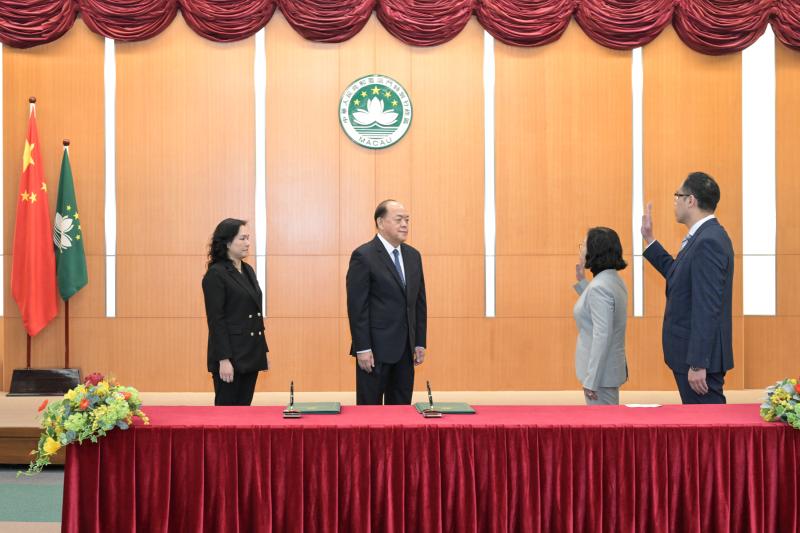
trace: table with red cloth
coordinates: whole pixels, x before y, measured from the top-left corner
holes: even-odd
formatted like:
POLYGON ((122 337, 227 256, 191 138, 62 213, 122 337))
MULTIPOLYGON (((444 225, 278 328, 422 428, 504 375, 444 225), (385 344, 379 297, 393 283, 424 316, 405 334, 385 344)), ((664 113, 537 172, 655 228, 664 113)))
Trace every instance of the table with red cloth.
POLYGON ((449 415, 439 419, 424 419, 410 406, 344 406, 340 415, 307 415, 300 419, 282 419, 280 407, 145 407, 152 423, 112 432, 97 443, 69 446, 65 471, 62 531, 72 532, 142 531, 165 532, 327 532, 419 532, 696 531, 800 532, 800 432, 785 425, 760 421, 758 405, 670 406, 651 408, 616 406, 477 406, 475 415, 449 415))

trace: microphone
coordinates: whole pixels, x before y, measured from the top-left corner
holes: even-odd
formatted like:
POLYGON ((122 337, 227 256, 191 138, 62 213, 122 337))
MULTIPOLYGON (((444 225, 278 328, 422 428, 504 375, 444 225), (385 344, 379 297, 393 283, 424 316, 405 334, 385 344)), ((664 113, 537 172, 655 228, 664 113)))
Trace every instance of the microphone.
POLYGON ((290 383, 290 392, 289 403, 287 407, 283 411, 283 418, 301 418, 301 412, 294 408, 294 385, 293 380, 290 383))
POLYGON ((427 392, 428 396, 429 406, 423 410, 421 414, 422 414, 424 418, 440 418, 444 415, 439 411, 434 408, 434 406, 430 382, 426 381, 427 392))

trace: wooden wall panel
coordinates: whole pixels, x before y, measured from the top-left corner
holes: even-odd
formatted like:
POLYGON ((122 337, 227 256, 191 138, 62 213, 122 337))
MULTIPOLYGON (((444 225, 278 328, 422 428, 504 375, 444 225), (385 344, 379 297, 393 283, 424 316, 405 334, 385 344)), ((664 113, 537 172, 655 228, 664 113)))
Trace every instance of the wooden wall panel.
POLYGON ((776 158, 777 250, 776 265, 777 287, 777 317, 744 317, 745 341, 744 386, 750 388, 763 388, 779 379, 798 375, 798 346, 800 342, 800 305, 797 298, 800 293, 796 272, 800 255, 800 213, 797 208, 800 203, 800 182, 797 177, 800 166, 800 153, 797 149, 797 140, 800 131, 800 56, 776 40, 776 158))
MULTIPOLYGON (((742 386, 745 345, 742 312, 742 253, 741 120, 741 55, 707 56, 688 49, 671 27, 644 49, 644 202, 652 202, 655 234, 664 247, 675 255, 688 229, 674 221, 674 194, 689 173, 698 170, 706 171, 717 180, 721 189, 721 199, 716 214, 730 235, 736 255, 734 286, 734 355, 736 368, 727 377, 728 386, 742 386)), ((665 303, 663 278, 645 261, 645 316, 662 316, 665 303)))
POLYGON ((744 347, 745 355, 743 367, 745 377, 743 385, 746 388, 764 388, 783 378, 798 376, 798 346, 800 346, 800 317, 795 316, 761 317, 753 317, 749 316, 744 318, 744 347))
POLYGON ((339 220, 339 129, 336 103, 340 95, 338 68, 338 47, 306 41, 291 28, 282 16, 276 14, 266 28, 267 80, 267 144, 266 149, 267 171, 267 209, 268 255, 336 254, 338 250, 339 220))
MULTIPOLYGON (((217 222, 226 217, 253 219, 253 167, 255 158, 253 104, 253 39, 227 44, 213 43, 197 35, 179 19, 156 38, 140 43, 117 43, 117 250, 120 255, 194 255, 204 252, 217 222)), ((120 270, 117 277, 124 280, 127 273, 120 270)))
POLYGON ((457 255, 423 255, 423 261, 429 317, 483 317, 485 312, 484 303, 485 286, 484 281, 484 257, 476 255, 469 256, 457 255))
POLYGON ((574 256, 556 255, 504 255, 496 257, 498 316, 507 317, 571 317, 574 304, 578 296, 572 287, 576 283, 575 266, 578 261, 577 245, 574 256), (499 302, 503 304, 501 309, 499 302))
MULTIPOLYGON (((100 255, 87 255, 87 262, 88 282, 86 286, 73 296, 70 300, 70 317, 102 317, 105 313, 105 257, 100 255)), ((7 302, 4 312, 4 316, 18 318, 20 315, 19 310, 11 295, 11 280, 12 256, 7 254, 4 258, 4 267, 6 275, 4 281, 4 293, 11 303, 7 302)), ((58 298, 59 316, 63 314, 64 303, 58 298)))
MULTIPOLYGON (((209 390, 206 381, 208 374, 205 368, 207 331, 205 318, 146 317, 142 318, 71 318, 71 363, 86 373, 98 371, 117 376, 121 381, 149 391, 186 391, 209 390)), ((32 358, 36 367, 58 367, 63 364, 64 344, 64 322, 59 316, 33 340, 32 358)), ((6 318, 5 340, 8 346, 21 346, 22 350, 6 351, 11 357, 8 364, 14 369, 25 365, 25 333, 19 318, 6 318)))
MULTIPOLYGON (((446 44, 433 48, 418 47, 412 50, 413 87, 412 100, 414 109, 411 163, 411 174, 415 232, 414 243, 428 255, 455 255, 484 254, 483 225, 484 154, 482 69, 483 31, 474 19, 458 36, 446 44)), ((475 279, 479 287, 482 280, 475 279)))
MULTIPOLYGON (((71 162, 80 212, 90 278, 90 284, 72 299, 71 316, 98 316, 102 311, 102 299, 98 302, 98 295, 104 294, 103 169, 103 39, 87 29, 81 20, 77 20, 71 31, 56 42, 26 50, 3 47, 3 56, 4 200, 4 313, 6 318, 2 320, 2 367, 0 388, 8 390, 12 371, 25 365, 26 341, 17 306, 11 294, 10 283, 14 226, 21 165, 21 156, 27 130, 29 108, 28 97, 37 96, 37 121, 44 174, 49 188, 48 201, 52 217, 55 210, 59 174, 63 152, 62 140, 66 138, 71 140, 71 162)), ((58 320, 50 324, 32 342, 32 359, 34 366, 58 366, 63 363, 63 323, 58 320)), ((60 303, 59 318, 64 313, 60 303)))
MULTIPOLYGON (((630 53, 608 50, 594 43, 573 22, 560 40, 546 47, 528 49, 496 44, 496 171, 497 193, 497 254, 502 255, 527 254, 576 254, 576 246, 590 226, 602 225, 616 228, 626 250, 630 250, 631 174, 631 130, 630 53)), ((517 280, 497 280, 501 283, 513 283, 517 280)), ((498 300, 498 311, 506 304, 498 300)))
POLYGON ((493 390, 497 382, 496 373, 499 362, 494 350, 494 339, 495 321, 487 318, 431 317, 428 323, 428 346, 425 364, 416 368, 415 379, 418 389, 425 390, 425 380, 430 380, 433 390, 493 390))
POLYGON ((551 390, 574 389, 580 386, 574 372, 574 352, 576 337, 575 321, 571 318, 496 318, 494 322, 493 355, 493 382, 498 390, 551 390))
POLYGON ((575 294, 572 289, 578 246, 591 226, 603 225, 617 229, 626 252, 631 252, 631 138, 630 53, 617 52, 598 47, 574 23, 559 41, 547 47, 530 50, 496 44, 497 82, 496 104, 497 258, 497 317, 571 317, 575 294))
POLYGON ((258 390, 288 391, 290 381, 294 380, 297 390, 315 391, 340 390, 340 373, 337 371, 344 356, 339 349, 339 319, 335 318, 269 318, 267 322, 267 338, 270 350, 269 357, 271 370, 260 376, 258 390))
MULTIPOLYGON (((355 370, 346 315, 345 275, 351 250, 374 236, 372 216, 376 202, 391 197, 404 202, 412 216, 410 242, 423 252, 430 312, 427 362, 417 369, 417 389, 429 379, 435 390, 578 389, 574 371, 575 324, 572 317, 575 249, 590 225, 608 225, 618 230, 628 259, 637 234, 631 226, 631 138, 630 53, 607 50, 591 42, 573 22, 561 40, 543 48, 525 49, 496 44, 497 319, 484 318, 482 30, 475 20, 454 40, 437 48, 409 47, 388 34, 373 16, 362 33, 344 44, 305 42, 278 13, 267 28, 267 287, 270 370, 259 379, 258 390, 284 391, 294 379, 299 390, 353 390, 355 370), (406 138, 389 149, 374 151, 355 146, 341 131, 334 107, 347 83, 367 73, 390 74, 412 93, 415 120, 406 138)), ((14 211, 28 95, 39 97, 39 124, 49 184, 56 187, 62 137, 69 137, 88 254, 90 284, 72 300, 72 360, 85 371, 102 370, 147 391, 213 390, 205 365, 207 333, 200 286, 209 234, 220 219, 231 215, 254 221, 253 40, 218 45, 198 37, 179 19, 153 41, 117 44, 118 318, 104 318, 103 158, 103 41, 79 22, 64 39, 29 50, 4 49, 5 178, 5 317, 0 318, 0 376, 7 389, 11 370, 24 364, 25 336, 9 287, 14 211)), ((777 45, 778 227, 778 317, 741 317, 741 55, 713 57, 692 53, 669 28, 645 50, 645 198, 654 202, 656 233, 668 249, 675 250, 686 229, 674 222, 671 195, 689 171, 702 169, 717 177, 723 190, 718 214, 737 250, 734 337, 737 368, 727 376, 728 388, 760 387, 796 371, 797 285, 791 268, 800 253, 796 142, 800 55, 777 45)), ((628 318, 629 390, 675 389, 661 351, 664 279, 645 266, 645 318, 628 318)), ((57 366, 63 358, 63 321, 60 317, 33 341, 36 366, 57 366)), ((631 291, 631 268, 621 272, 631 291)))
POLYGON ((71 140, 71 163, 80 211, 86 226, 83 231, 87 255, 104 255, 103 212, 103 129, 103 39, 90 31, 79 19, 68 34, 52 43, 28 49, 3 48, 4 203, 4 254, 10 254, 12 249, 18 187, 21 173, 21 160, 27 129, 29 110, 28 97, 37 96, 37 120, 45 175, 49 188, 49 209, 54 213, 62 154, 62 139, 71 140))
MULTIPOLYGON (((212 43, 196 34, 179 18, 159 36, 141 43, 117 43, 117 208, 118 254, 150 256, 175 255, 196 255, 204 252, 216 224, 227 216, 253 220, 254 162, 253 39, 227 44, 212 43)), ((118 280, 135 279, 136 273, 118 270, 118 280)))
MULTIPOLYGON (((776 198, 777 208, 777 254, 800 254, 800 213, 797 207, 800 203, 800 181, 798 177, 800 169, 800 152, 797 148, 797 141, 800 136, 800 54, 786 47, 776 40, 776 158, 777 192, 776 198)), ((782 298, 796 299, 796 295, 782 289, 781 284, 792 279, 780 277, 778 281, 778 298, 780 303, 782 298)))
MULTIPOLYGON (((377 202, 375 198, 376 166, 375 152, 351 142, 340 128, 338 137, 339 149, 339 213, 340 229, 338 237, 338 254, 348 256, 357 247, 369 239, 375 233, 372 217, 377 202)), ((345 87, 367 73, 376 73, 375 54, 364 52, 374 49, 377 21, 373 16, 366 27, 352 39, 339 45, 338 101, 345 87)), ((331 101, 329 108, 335 106, 331 101)))
POLYGON ((355 367, 356 363, 354 357, 350 355, 351 345, 351 341, 348 318, 339 318, 338 322, 339 334, 338 348, 335 361, 336 363, 330 370, 338 376, 340 386, 339 390, 344 390, 355 391, 355 367))
POLYGON ((190 318, 205 317, 204 303, 201 282, 206 270, 207 255, 166 255, 154 260, 154 256, 130 255, 122 255, 117 258, 118 281, 116 290, 117 304, 117 317, 134 318, 158 317, 168 319, 173 317, 190 318), (132 283, 126 280, 133 276, 138 282, 132 283))
MULTIPOLYGON (((517 282, 513 285, 507 282, 498 283, 497 299, 505 303, 502 316, 515 317, 573 317, 573 308, 579 295, 574 291, 575 279, 575 267, 578 262, 577 243, 575 252, 573 256, 555 255, 520 255, 498 256, 497 261, 497 278, 516 278, 517 282)), ((628 288, 628 315, 632 316, 632 266, 618 272, 628 288)), ((591 273, 586 270, 587 279, 591 279, 591 273)), ((626 262, 630 265, 631 257, 625 257, 626 262)))
POLYGON ((577 331, 571 314, 577 296, 572 288, 579 245, 589 227, 601 225, 616 229, 628 254, 631 249, 631 134, 630 53, 613 51, 597 46, 573 23, 561 39, 548 47, 527 49, 496 44, 496 84, 497 310, 497 318, 495 348, 504 351, 493 355, 505 366, 495 380, 503 388, 538 388, 540 380, 544 388, 573 388, 577 382, 574 376, 574 345, 577 331))
MULTIPOLYGON (((375 160, 375 195, 373 208, 369 213, 369 219, 371 223, 375 205, 380 201, 391 198, 401 201, 410 210, 411 220, 409 231, 409 242, 418 247, 424 244, 419 241, 418 234, 422 234, 422 229, 418 223, 419 214, 416 203, 417 197, 412 185, 414 178, 413 157, 418 124, 418 99, 416 95, 420 92, 416 84, 417 80, 414 59, 417 48, 404 44, 386 31, 373 14, 371 22, 375 27, 374 45, 375 71, 393 77, 411 94, 413 109, 412 125, 402 140, 391 147, 373 152, 375 160)), ((370 226, 370 232, 374 234, 374 226, 370 226)), ((428 250, 423 248, 423 253, 428 254, 428 250)))
POLYGON ((268 288, 267 293, 267 317, 289 317, 301 320, 314 317, 336 318, 339 314, 338 299, 342 284, 339 278, 339 256, 268 256, 267 263, 268 288))
MULTIPOLYGON (((688 230, 674 221, 674 194, 690 171, 701 170, 711 174, 720 184, 721 200, 717 210, 717 215, 731 237, 737 256, 741 252, 741 54, 718 56, 702 55, 687 48, 670 27, 644 50, 644 189, 645 201, 653 203, 654 228, 658 238, 667 249, 675 253, 688 230)), ((663 311, 662 301, 653 309, 649 295, 654 288, 649 283, 646 287, 647 314, 657 314, 663 311)), ((737 292, 742 288, 739 282, 737 292)))
POLYGON ((7 370, 5 359, 6 359, 5 338, 5 318, 0 317, 0 390, 5 390, 6 377, 5 379, 6 371, 10 376, 13 369, 9 367, 7 370))
MULTIPOLYGON (((776 258, 777 294, 776 293, 777 305, 777 315, 784 317, 800 317, 800 280, 797 275, 798 267, 798 262, 800 262, 800 255, 796 254, 778 254, 776 258)), ((778 229, 778 235, 789 230, 778 229)))
MULTIPOLYGON (((232 44, 216 44, 194 34, 180 18, 156 38, 141 43, 116 43, 117 81, 117 319, 104 319, 101 326, 113 355, 106 357, 107 369, 125 377, 145 390, 207 390, 211 387, 205 369, 206 329, 201 287, 208 242, 213 229, 222 218, 233 217, 253 220, 254 163, 253 38, 232 44)), ((96 346, 81 367, 91 369, 100 349, 96 346)))
POLYGON ((662 317, 643 317, 634 319, 629 317, 627 325, 626 338, 626 347, 629 375, 629 381, 623 386, 623 390, 669 390, 675 388, 673 374, 664 362, 662 347, 662 317))

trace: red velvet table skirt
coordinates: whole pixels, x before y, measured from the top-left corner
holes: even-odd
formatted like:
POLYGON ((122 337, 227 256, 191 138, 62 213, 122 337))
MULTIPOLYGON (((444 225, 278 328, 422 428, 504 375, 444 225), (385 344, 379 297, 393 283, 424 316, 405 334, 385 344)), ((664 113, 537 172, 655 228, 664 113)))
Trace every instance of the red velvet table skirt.
POLYGON ((343 407, 341 415, 315 415, 296 420, 282 420, 280 407, 145 407, 152 425, 113 431, 97 444, 73 445, 67 450, 62 531, 75 532, 292 532, 296 531, 391 532, 593 531, 626 532, 800 531, 800 431, 759 420, 757 405, 665 406, 659 408, 518 406, 477 407, 476 415, 451 415, 441 419, 423 419, 411 406, 343 407))

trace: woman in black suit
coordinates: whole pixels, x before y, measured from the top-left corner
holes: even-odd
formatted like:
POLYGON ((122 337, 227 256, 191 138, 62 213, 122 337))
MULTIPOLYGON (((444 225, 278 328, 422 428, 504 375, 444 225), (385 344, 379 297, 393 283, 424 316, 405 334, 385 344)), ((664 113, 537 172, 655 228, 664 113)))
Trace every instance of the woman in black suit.
POLYGON ((249 250, 249 237, 245 221, 236 219, 225 219, 217 225, 209 245, 208 268, 202 282, 209 333, 207 359, 208 371, 213 375, 215 394, 215 405, 251 405, 259 370, 267 370, 268 366, 263 311, 261 306, 262 296, 253 268, 243 261, 249 250))

